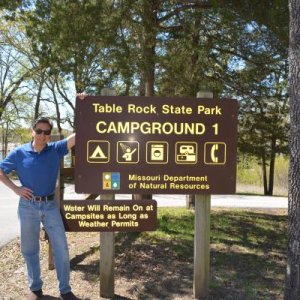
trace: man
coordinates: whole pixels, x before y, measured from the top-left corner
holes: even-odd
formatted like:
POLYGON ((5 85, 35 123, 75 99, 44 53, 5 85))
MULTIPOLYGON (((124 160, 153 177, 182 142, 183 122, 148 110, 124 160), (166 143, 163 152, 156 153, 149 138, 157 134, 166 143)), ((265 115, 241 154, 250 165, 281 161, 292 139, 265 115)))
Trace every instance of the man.
POLYGON ((55 186, 58 172, 61 160, 75 144, 75 133, 65 139, 57 142, 49 143, 51 131, 53 127, 52 122, 47 118, 39 118, 34 123, 32 127, 32 141, 16 148, 0 163, 0 181, 20 196, 20 199, 18 211, 19 215, 21 232, 21 251, 27 265, 28 281, 32 296, 36 299, 43 297, 39 253, 39 243, 40 223, 42 223, 49 237, 52 246, 60 293, 63 300, 74 300, 78 299, 72 292, 69 284, 70 274, 70 268, 68 248, 64 227, 57 204, 54 197, 55 186), (17 185, 6 175, 12 171, 16 171, 22 186, 17 185))

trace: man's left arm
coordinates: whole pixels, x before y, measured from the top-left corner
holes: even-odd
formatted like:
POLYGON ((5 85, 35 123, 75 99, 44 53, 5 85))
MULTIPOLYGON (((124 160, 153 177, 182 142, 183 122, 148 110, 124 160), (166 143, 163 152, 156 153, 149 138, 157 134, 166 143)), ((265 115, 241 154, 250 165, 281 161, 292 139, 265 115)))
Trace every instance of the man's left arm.
POLYGON ((67 142, 67 147, 69 151, 75 144, 75 137, 76 133, 74 133, 70 135, 66 138, 67 142))

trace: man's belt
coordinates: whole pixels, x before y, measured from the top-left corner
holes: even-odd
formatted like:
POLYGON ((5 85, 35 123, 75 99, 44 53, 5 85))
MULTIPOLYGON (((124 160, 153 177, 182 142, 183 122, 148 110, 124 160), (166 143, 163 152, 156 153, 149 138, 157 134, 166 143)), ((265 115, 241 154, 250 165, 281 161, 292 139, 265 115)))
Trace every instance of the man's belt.
POLYGON ((50 194, 52 195, 44 196, 34 196, 33 195, 32 200, 39 202, 44 201, 50 201, 54 200, 54 194, 50 194))

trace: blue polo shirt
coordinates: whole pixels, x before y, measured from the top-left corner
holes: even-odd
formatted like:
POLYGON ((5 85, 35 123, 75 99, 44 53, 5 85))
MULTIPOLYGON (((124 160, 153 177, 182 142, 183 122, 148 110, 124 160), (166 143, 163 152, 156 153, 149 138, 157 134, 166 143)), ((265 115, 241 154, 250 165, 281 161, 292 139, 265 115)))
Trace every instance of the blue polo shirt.
POLYGON ((47 144, 43 150, 40 153, 34 152, 31 142, 20 146, 14 149, 0 164, 0 168, 7 174, 14 170, 17 174, 22 185, 23 186, 33 190, 33 194, 37 196, 45 196, 53 194, 55 190, 57 176, 60 165, 60 162, 64 155, 68 154, 67 139, 47 144))

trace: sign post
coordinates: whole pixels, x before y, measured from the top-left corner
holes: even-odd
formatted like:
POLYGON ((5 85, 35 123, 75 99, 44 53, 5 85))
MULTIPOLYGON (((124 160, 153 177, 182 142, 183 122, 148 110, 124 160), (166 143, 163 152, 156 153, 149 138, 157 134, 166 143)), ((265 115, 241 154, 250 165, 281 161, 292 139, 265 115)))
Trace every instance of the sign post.
MULTIPOLYGON (((209 286, 210 262, 210 224, 211 202, 211 195, 207 195, 195 194, 195 209, 194 232, 194 270, 193 291, 195 299, 208 296, 209 286)), ((213 93, 209 92, 198 92, 197 95, 198 98, 204 97, 209 98, 213 98, 213 93)))
POLYGON ((210 258, 210 219, 211 197, 210 195, 203 195, 195 194, 195 207, 194 236, 194 270, 193 291, 195 298, 198 299, 202 297, 206 297, 208 295, 209 285, 210 258))
MULTIPOLYGON (((100 297, 112 298, 114 295, 114 272, 115 250, 115 236, 114 232, 101 232, 100 235, 100 297)), ((116 92, 111 89, 106 88, 101 90, 101 94, 104 96, 115 96, 116 92)), ((109 194, 105 195, 101 194, 100 196, 100 200, 114 200, 115 198, 114 194, 109 194)))

